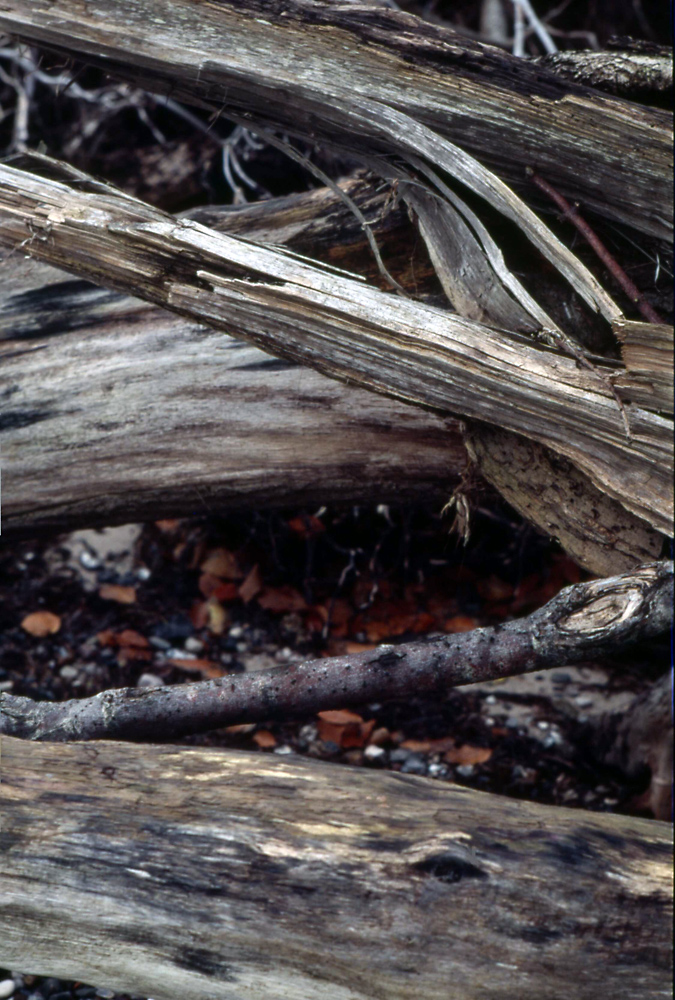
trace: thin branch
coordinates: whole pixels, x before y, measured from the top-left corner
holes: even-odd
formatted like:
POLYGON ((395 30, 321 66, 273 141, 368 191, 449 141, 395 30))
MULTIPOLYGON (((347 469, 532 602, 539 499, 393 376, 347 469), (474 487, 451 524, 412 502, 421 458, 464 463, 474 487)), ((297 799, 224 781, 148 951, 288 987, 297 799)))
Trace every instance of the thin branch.
POLYGON ((408 698, 421 695, 442 697, 450 687, 577 662, 614 652, 642 638, 662 633, 672 624, 673 564, 665 561, 644 566, 632 573, 568 587, 541 609, 519 621, 410 644, 383 645, 373 651, 285 666, 250 674, 237 674, 206 682, 153 689, 114 689, 90 698, 60 703, 35 703, 27 698, 0 693, 0 733, 24 738, 62 742, 71 740, 116 739, 161 741, 234 724, 309 713, 389 698, 408 698))
POLYGON ((647 322, 658 324, 665 322, 648 302, 643 295, 590 226, 579 213, 576 206, 571 205, 556 189, 531 169, 527 168, 526 172, 532 181, 536 185, 554 201, 562 211, 564 217, 568 219, 586 239, 598 256, 615 278, 624 291, 637 306, 647 322))

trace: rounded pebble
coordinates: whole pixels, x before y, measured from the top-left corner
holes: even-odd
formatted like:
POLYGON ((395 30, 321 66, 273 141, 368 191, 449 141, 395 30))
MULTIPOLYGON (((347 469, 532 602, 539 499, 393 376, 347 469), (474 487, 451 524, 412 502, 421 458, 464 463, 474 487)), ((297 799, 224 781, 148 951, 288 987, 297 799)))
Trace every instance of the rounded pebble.
POLYGON ((13 995, 16 989, 16 985, 13 979, 7 979, 0 981, 0 1000, 6 1000, 13 995))

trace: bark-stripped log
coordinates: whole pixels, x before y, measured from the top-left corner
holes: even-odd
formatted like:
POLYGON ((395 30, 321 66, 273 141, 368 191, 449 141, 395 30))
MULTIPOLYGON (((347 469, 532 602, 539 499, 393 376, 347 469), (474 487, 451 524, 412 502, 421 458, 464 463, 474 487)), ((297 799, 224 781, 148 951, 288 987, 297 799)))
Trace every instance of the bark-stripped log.
POLYGON ((405 13, 365 4, 292 0, 280 4, 235 0, 206 3, 188 0, 87 0, 5 0, 0 11, 0 29, 22 40, 78 56, 140 86, 211 108, 219 113, 337 147, 363 157, 400 152, 400 144, 375 119, 399 114, 467 150, 511 181, 523 186, 525 166, 534 167, 569 198, 602 215, 667 240, 672 232, 672 114, 632 104, 560 78, 548 70, 405 13))
POLYGON ((34 158, 44 172, 61 171, 61 181, 1 165, 0 242, 13 247, 30 244, 31 254, 103 283, 127 291, 228 332, 234 331, 261 347, 339 378, 426 407, 481 419, 532 438, 567 456, 593 480, 594 484, 663 533, 672 531, 672 422, 633 406, 630 412, 631 436, 629 440, 616 399, 600 373, 579 368, 576 360, 436 308, 390 295, 330 270, 313 266, 290 255, 226 236, 192 222, 179 221, 50 160, 34 158))
POLYGON ((667 995, 671 985, 672 825, 664 823, 519 802, 411 776, 327 765, 292 757, 115 743, 62 745, 29 743, 5 737, 1 740, 3 779, 0 789, 0 966, 88 981, 160 1000, 444 1000, 579 1000, 653 998, 667 995))

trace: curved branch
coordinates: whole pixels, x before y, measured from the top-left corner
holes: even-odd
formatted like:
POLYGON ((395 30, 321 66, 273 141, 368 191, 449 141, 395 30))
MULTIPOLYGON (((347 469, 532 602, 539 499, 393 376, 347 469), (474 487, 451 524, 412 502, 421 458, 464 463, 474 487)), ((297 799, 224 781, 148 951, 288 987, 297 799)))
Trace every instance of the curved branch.
POLYGON ((410 644, 384 645, 372 651, 280 667, 251 674, 233 675, 211 681, 156 689, 120 689, 107 691, 93 697, 56 704, 37 704, 27 698, 0 694, 0 733, 37 740, 137 739, 160 741, 229 725, 364 703, 376 699, 443 694, 449 687, 567 664, 610 653, 640 639, 664 632, 672 622, 673 563, 664 561, 647 565, 632 573, 568 587, 537 612, 510 623, 410 644))

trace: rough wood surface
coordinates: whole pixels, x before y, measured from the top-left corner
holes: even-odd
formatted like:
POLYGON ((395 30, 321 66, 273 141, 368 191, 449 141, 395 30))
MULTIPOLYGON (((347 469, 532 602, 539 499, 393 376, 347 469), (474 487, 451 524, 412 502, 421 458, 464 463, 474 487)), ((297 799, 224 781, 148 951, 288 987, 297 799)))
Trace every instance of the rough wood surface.
POLYGON ((191 0, 87 0, 5 0, 0 11, 0 29, 22 39, 81 57, 143 87, 212 108, 222 114, 337 147, 363 157, 400 152, 408 139, 411 153, 421 153, 416 126, 469 151, 512 182, 525 186, 524 169, 528 165, 585 208, 667 240, 672 230, 672 114, 635 105, 563 79, 549 71, 406 13, 360 3, 290 0, 282 5, 245 0, 204 3, 191 0), (393 136, 397 120, 410 123, 393 136))
MULTIPOLYGON (((570 458, 597 486, 662 532, 672 531, 672 451, 671 422, 634 406, 630 411, 632 438, 627 440, 620 410, 607 384, 594 372, 578 368, 576 360, 433 307, 390 295, 332 271, 311 266, 293 256, 224 235, 191 222, 177 220, 59 165, 60 181, 11 167, 1 166, 0 241, 9 246, 29 246, 31 254, 111 286, 126 290, 227 331, 232 331, 277 354, 316 368, 327 374, 426 407, 482 419, 533 438, 570 458)), ((45 170, 54 169, 52 161, 42 162, 45 170)))
POLYGON ((523 517, 559 541, 562 547, 581 565, 601 576, 627 572, 638 562, 649 562, 661 555, 663 536, 632 515, 616 501, 602 493, 567 459, 526 438, 473 421, 465 434, 467 450, 482 474, 523 517))
POLYGON ((114 743, 62 745, 35 744, 3 737, 1 741, 3 779, 0 789, 0 966, 92 982, 161 1000, 427 1000, 569 1000, 657 998, 670 990, 672 897, 671 824, 538 806, 410 776, 327 765, 294 757, 114 743))

